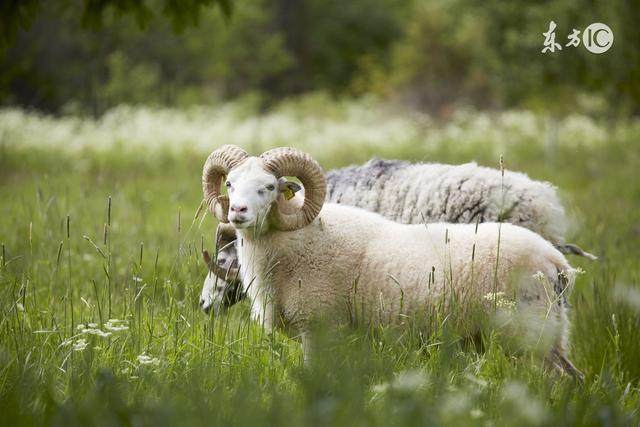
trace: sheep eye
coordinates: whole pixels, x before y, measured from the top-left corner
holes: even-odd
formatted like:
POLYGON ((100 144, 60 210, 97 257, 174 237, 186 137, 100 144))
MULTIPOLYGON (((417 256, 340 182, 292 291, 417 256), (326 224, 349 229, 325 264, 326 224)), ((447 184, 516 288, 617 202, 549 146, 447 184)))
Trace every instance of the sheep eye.
POLYGON ((226 181, 225 184, 226 187, 229 188, 231 187, 231 183, 230 181, 226 181))
POLYGON ((273 191, 275 188, 276 187, 272 184, 269 185, 267 185, 266 188, 268 191, 273 191))

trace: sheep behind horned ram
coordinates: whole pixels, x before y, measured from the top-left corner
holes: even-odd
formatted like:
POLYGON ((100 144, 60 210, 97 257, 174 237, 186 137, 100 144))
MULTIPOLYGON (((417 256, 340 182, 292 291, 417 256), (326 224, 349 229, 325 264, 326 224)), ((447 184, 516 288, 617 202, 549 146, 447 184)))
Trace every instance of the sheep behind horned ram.
POLYGON ((415 224, 433 222, 464 223, 487 222, 507 222, 527 228, 539 234, 553 244, 562 252, 584 256, 591 259, 596 257, 565 241, 568 221, 555 187, 549 183, 533 180, 523 173, 505 171, 503 176, 500 170, 479 166, 475 163, 452 165, 432 163, 411 163, 406 161, 374 159, 360 166, 351 166, 327 172, 327 202, 349 205, 376 212, 393 221, 405 224, 415 224))

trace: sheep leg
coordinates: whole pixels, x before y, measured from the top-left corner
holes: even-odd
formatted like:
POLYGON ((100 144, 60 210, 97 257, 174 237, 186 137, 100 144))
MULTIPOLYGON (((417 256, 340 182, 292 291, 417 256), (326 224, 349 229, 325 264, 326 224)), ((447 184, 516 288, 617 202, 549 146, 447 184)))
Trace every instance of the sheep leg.
POLYGON ((569 243, 559 245, 555 245, 556 249, 558 249, 561 253, 581 256, 591 260, 597 260, 598 257, 590 253, 585 251, 577 245, 569 243))
POLYGON ((584 384, 584 374, 578 369, 573 364, 559 349, 553 348, 545 361, 557 371, 564 374, 567 374, 577 380, 580 384, 584 384))

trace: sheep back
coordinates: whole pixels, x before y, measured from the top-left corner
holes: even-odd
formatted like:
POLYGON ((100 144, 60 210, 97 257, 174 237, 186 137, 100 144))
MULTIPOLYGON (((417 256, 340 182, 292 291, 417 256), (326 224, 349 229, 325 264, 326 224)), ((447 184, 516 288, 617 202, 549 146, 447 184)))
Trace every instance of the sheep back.
POLYGON ((349 205, 376 212, 393 221, 410 224, 441 222, 458 223, 491 222, 505 221, 521 226, 538 233, 556 245, 563 244, 567 225, 566 215, 557 195, 556 188, 549 183, 531 180, 526 174, 508 171, 502 176, 499 170, 478 166, 475 162, 456 166, 432 163, 413 164, 405 161, 373 159, 361 166, 352 166, 331 171, 327 175, 327 202, 349 205))

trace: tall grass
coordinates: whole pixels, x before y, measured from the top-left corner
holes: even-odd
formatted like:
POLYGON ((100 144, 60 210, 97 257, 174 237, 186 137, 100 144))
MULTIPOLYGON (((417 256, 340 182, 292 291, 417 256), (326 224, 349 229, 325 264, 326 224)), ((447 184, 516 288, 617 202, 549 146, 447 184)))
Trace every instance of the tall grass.
MULTIPOLYGON (((299 343, 277 332, 271 334, 249 320, 247 302, 218 317, 203 315, 197 305, 206 269, 200 256, 201 246, 214 247, 214 223, 209 216, 195 215, 200 203, 200 172, 204 158, 198 150, 150 149, 63 150, 31 143, 27 148, 4 138, 0 151, 0 241, 2 245, 0 268, 0 425, 84 424, 333 425, 516 425, 627 425, 640 423, 640 308, 639 304, 640 198, 638 127, 630 126, 612 130, 603 137, 606 143, 581 146, 558 144, 551 158, 546 147, 532 143, 516 143, 502 150, 509 167, 558 184, 576 220, 570 240, 602 256, 597 263, 572 258, 572 264, 585 270, 571 296, 573 326, 571 357, 587 377, 583 386, 547 370, 535 357, 506 352, 497 336, 486 335, 481 347, 465 341, 455 329, 436 317, 428 337, 410 324, 365 330, 353 327, 317 332, 321 354, 304 367, 299 343)), ((460 162, 476 159, 491 166, 499 166, 490 134, 455 150, 447 139, 385 147, 385 156, 460 162)), ((347 154, 315 147, 327 169, 370 156, 371 149, 347 154)))

